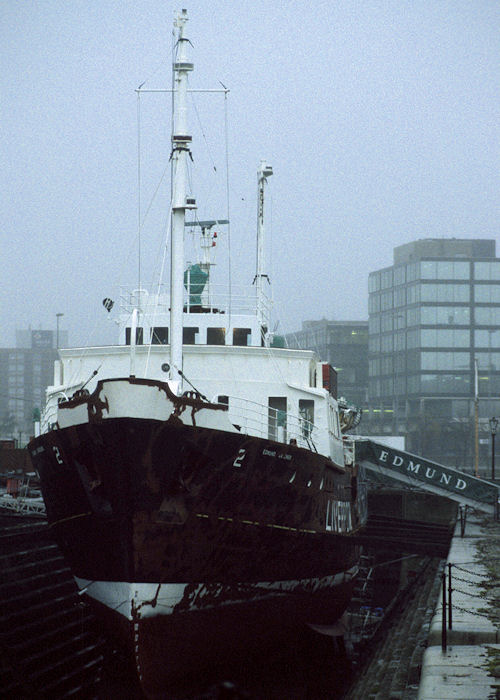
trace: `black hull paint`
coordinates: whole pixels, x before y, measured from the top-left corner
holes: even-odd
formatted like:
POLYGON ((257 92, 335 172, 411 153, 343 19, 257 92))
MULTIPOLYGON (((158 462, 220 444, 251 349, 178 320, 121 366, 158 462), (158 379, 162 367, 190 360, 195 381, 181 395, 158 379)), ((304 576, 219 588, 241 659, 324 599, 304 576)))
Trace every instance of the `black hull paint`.
POLYGON ((196 687, 197 679, 202 679, 204 686, 210 685, 210 673, 214 684, 222 679, 233 677, 234 668, 244 668, 250 658, 272 659, 277 648, 290 646, 291 640, 299 639, 312 631, 306 627, 308 623, 333 624, 343 613, 350 601, 355 579, 351 579, 331 590, 318 594, 293 594, 261 601, 255 601, 175 615, 150 617, 131 622, 95 601, 90 601, 109 634, 119 641, 127 653, 147 696, 151 698, 174 697, 178 691, 181 697, 192 682, 196 687))
POLYGON ((364 500, 351 473, 340 470, 324 456, 293 446, 243 435, 184 425, 177 417, 164 422, 147 419, 117 418, 55 430, 33 440, 29 448, 40 477, 50 526, 75 576, 93 581, 207 584, 222 584, 222 589, 204 610, 196 609, 186 594, 170 614, 141 617, 140 612, 133 621, 108 609, 105 616, 111 628, 136 649, 138 634, 140 642, 135 661, 144 686, 153 688, 189 671, 193 664, 214 663, 228 645, 247 644, 251 638, 280 637, 283 630, 308 623, 329 624, 339 617, 349 602, 353 580, 338 575, 355 567, 360 553, 345 530, 356 531, 363 525, 364 500), (303 581, 337 575, 336 586, 310 593, 306 587, 266 597, 252 592, 258 582, 303 581), (224 595, 224 590, 235 592, 235 584, 248 584, 247 595, 224 595), (176 659, 171 666, 165 659, 176 659))

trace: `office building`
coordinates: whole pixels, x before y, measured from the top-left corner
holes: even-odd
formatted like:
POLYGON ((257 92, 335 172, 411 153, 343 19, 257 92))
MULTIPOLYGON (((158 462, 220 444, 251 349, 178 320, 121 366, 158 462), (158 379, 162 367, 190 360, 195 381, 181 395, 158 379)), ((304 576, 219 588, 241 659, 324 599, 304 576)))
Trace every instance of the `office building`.
MULTIPOLYGON (((16 332, 16 348, 0 348, 0 438, 15 438, 18 444, 24 445, 33 433, 33 411, 43 409, 46 387, 53 383, 53 365, 58 356, 56 347, 58 339, 55 330, 24 330, 16 332)), ((67 331, 60 331, 59 342, 61 346, 67 344, 67 331)))
POLYGON ((371 433, 405 435, 408 450, 451 466, 468 469, 475 465, 477 450, 482 469, 486 471, 490 458, 490 433, 488 417, 500 416, 500 259, 496 258, 495 241, 478 239, 423 239, 394 248, 393 265, 369 274, 369 412, 363 417, 371 433))

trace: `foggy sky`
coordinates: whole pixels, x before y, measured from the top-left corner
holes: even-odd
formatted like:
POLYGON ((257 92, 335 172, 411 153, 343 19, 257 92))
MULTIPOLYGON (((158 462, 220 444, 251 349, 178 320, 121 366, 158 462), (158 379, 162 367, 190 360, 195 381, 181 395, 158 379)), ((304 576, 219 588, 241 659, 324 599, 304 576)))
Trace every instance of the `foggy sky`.
MULTIPOLYGON (((370 271, 391 265, 393 246, 424 237, 498 238, 499 166, 500 4, 495 0, 369 0, 287 1, 195 0, 186 4, 190 20, 186 30, 195 71, 190 77, 190 87, 229 87, 228 109, 231 242, 234 280, 251 283, 255 272, 256 172, 260 159, 267 159, 275 170, 270 182, 269 270, 281 331, 292 331, 308 318, 367 319, 367 278, 370 271)), ((2 241, 1 346, 14 346, 16 328, 56 328, 56 313, 65 313, 60 327, 69 331, 70 344, 100 343, 114 338, 114 330, 100 301, 105 297, 118 298, 118 285, 138 282, 137 96, 134 90, 146 80, 145 88, 170 87, 171 35, 174 4, 161 0, 5 0, 0 4, 2 165, 1 202, 2 241)), ((226 217, 224 118, 224 99, 219 96, 199 96, 189 121, 193 135, 193 183, 200 219, 226 217)), ((141 206, 144 213, 166 168, 168 173, 170 117, 168 96, 141 96, 141 206)), ((141 235, 141 276, 145 285, 157 274, 168 206, 168 178, 161 183, 164 201, 156 200, 141 235)))

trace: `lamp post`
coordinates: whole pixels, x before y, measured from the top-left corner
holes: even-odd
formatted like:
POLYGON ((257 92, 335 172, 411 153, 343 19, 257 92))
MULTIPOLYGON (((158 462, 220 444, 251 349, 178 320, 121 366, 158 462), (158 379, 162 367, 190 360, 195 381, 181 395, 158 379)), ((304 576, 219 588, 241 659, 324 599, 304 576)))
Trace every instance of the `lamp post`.
POLYGON ((60 319, 64 314, 60 312, 56 314, 56 348, 58 351, 59 347, 59 329, 60 319))
POLYGON ((492 452, 491 453, 491 480, 495 482, 495 437, 498 426, 499 421, 495 416, 489 419, 491 435, 492 452))

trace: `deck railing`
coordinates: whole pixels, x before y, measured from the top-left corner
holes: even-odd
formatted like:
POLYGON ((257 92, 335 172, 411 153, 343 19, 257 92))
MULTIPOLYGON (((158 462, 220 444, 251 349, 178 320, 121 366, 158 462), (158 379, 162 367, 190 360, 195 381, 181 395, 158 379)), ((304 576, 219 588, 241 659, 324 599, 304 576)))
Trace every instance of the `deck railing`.
POLYGON ((287 412, 254 402, 235 397, 228 396, 228 412, 231 422, 236 425, 244 432, 254 436, 272 440, 286 444, 291 443, 318 452, 318 446, 327 439, 327 432, 320 429, 310 421, 287 412))
MULTIPOLYGON (((254 286, 233 285, 229 296, 226 285, 212 284, 199 295, 189 294, 184 288, 184 304, 186 311, 196 312, 201 306, 205 310, 217 311, 221 313, 237 315, 255 315, 257 308, 257 299, 254 286)), ((170 297, 164 284, 160 288, 151 292, 146 289, 137 289, 133 290, 126 288, 120 288, 120 308, 122 313, 130 314, 134 308, 138 308, 144 315, 151 316, 170 313, 170 297)), ((265 298, 263 312, 269 314, 272 300, 265 298)))

